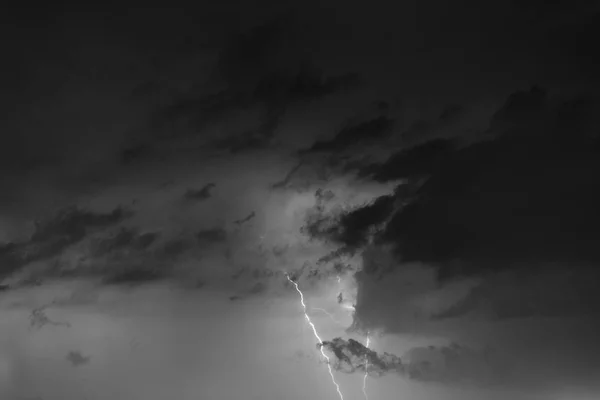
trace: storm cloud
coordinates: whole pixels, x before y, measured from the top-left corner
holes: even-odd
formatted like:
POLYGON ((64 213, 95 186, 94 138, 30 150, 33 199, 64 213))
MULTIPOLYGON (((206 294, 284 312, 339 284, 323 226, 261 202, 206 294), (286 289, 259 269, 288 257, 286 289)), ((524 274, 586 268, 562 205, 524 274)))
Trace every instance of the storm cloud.
POLYGON ((302 2, 260 0, 256 3, 230 1, 206 4, 196 10, 182 6, 139 10, 127 4, 95 13, 61 7, 32 10, 7 10, 0 17, 5 62, 0 67, 0 194, 0 398, 221 398, 276 399, 337 398, 306 315, 311 317, 345 399, 360 397, 365 378, 369 399, 404 397, 413 399, 578 398, 577 387, 592 398, 598 371, 598 279, 600 150, 596 37, 599 9, 593 2, 461 2, 450 5, 434 0, 364 4, 335 0, 302 2))
POLYGON ((451 277, 455 274, 468 274, 491 269, 510 267, 512 262, 532 260, 531 267, 546 262, 574 262, 584 266, 597 261, 595 249, 600 239, 597 221, 592 217, 595 202, 598 140, 591 110, 596 107, 591 99, 550 100, 540 88, 534 88, 530 91, 515 92, 494 115, 488 129, 496 134, 495 138, 457 147, 452 141, 439 139, 393 155, 385 163, 364 168, 360 175, 382 181, 405 179, 406 183, 400 184, 394 198, 382 197, 366 207, 347 212, 328 228, 318 228, 323 220, 311 223, 313 234, 324 236, 345 246, 354 247, 365 246, 372 232, 365 228, 388 222, 373 238, 376 243, 393 243, 399 257, 406 262, 419 261, 439 265, 441 277, 451 277), (392 207, 394 200, 406 203, 401 207, 392 207), (460 271, 453 272, 453 265, 459 265, 460 271), (352 236, 339 232, 352 232, 352 236))

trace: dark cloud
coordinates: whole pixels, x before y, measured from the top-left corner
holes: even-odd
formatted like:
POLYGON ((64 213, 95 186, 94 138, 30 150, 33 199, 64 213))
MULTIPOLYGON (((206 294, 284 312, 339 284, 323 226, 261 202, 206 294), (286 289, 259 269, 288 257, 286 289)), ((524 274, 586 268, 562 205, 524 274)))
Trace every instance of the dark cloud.
POLYGON ((315 191, 315 205, 306 212, 305 219, 305 225, 301 228, 301 232, 312 238, 323 239, 327 238, 329 232, 335 228, 335 215, 328 215, 326 211, 326 207, 331 200, 335 198, 335 194, 330 190, 324 190, 320 188, 315 191))
POLYGON ((190 244, 183 238, 174 238, 166 241, 163 246, 162 251, 166 256, 171 257, 175 257, 183 254, 186 250, 190 248, 190 244))
POLYGON ((301 161, 293 167, 285 176, 282 180, 272 184, 272 189, 279 189, 286 188, 287 186, 291 181, 298 170, 303 166, 304 163, 305 162, 301 161))
POLYGON ((40 329, 47 325, 57 327, 71 328, 70 323, 63 321, 56 321, 48 317, 46 313, 46 309, 50 307, 50 305, 45 305, 40 307, 33 309, 30 315, 30 328, 35 329, 40 329))
POLYGON ((257 282, 248 290, 249 294, 254 295, 260 294, 265 292, 267 289, 267 284, 263 282, 257 282))
POLYGON ((237 272, 232 275, 232 279, 236 279, 243 278, 248 279, 261 280, 270 278, 278 276, 282 274, 282 272, 263 268, 262 267, 254 268, 246 266, 242 266, 237 272))
POLYGON ((501 382, 509 377, 510 370, 508 366, 491 347, 487 347, 482 350, 477 350, 454 343, 448 346, 433 346, 413 348, 403 355, 401 359, 406 359, 405 373, 412 379, 424 381, 442 382, 450 384, 467 383, 482 385, 501 382))
POLYGON ((197 240, 203 244, 212 244, 216 243, 223 242, 227 239, 227 233, 224 229, 218 228, 203 230, 196 233, 197 240))
POLYGON ((111 212, 104 214, 83 210, 77 207, 71 207, 60 211, 53 217, 43 220, 39 220, 35 222, 35 229, 30 241, 36 243, 65 239, 64 240, 69 243, 73 243, 82 239, 86 234, 88 229, 101 228, 117 224, 132 215, 131 212, 122 208, 117 208, 111 212))
POLYGON ((496 274, 489 276, 479 284, 472 288, 467 295, 444 310, 431 317, 436 320, 442 320, 483 316, 496 321, 501 320, 536 317, 549 318, 600 315, 597 296, 593 283, 598 279, 598 272, 592 267, 585 269, 578 268, 577 274, 567 270, 562 266, 546 266, 545 270, 536 272, 520 271, 513 273, 496 274))
POLYGON ((463 115, 465 111, 463 106, 455 104, 452 104, 445 107, 439 116, 438 121, 444 125, 450 124, 456 122, 463 115))
POLYGON ((353 124, 348 124, 339 131, 331 140, 325 141, 319 141, 314 144, 308 149, 302 151, 301 154, 321 152, 337 152, 345 150, 351 147, 366 145, 378 142, 387 138, 392 132, 393 125, 394 121, 387 117, 381 116, 376 118, 353 124))
POLYGON ((136 285, 172 277, 177 260, 187 250, 192 247, 191 240, 172 238, 159 242, 160 235, 156 232, 149 232, 141 233, 132 227, 122 227, 117 229, 95 232, 70 247, 63 250, 53 258, 44 260, 35 268, 25 271, 25 277, 20 277, 20 284, 29 279, 39 279, 72 277, 97 279, 106 284, 117 284, 136 285))
POLYGON ((302 32, 297 18, 290 15, 280 15, 254 26, 245 32, 232 35, 220 52, 213 76, 225 87, 212 93, 192 88, 188 93, 175 97, 171 105, 159 107, 155 123, 168 129, 164 130, 169 137, 201 134, 206 128, 219 123, 238 113, 252 113, 256 118, 241 132, 228 132, 220 138, 206 138, 212 146, 235 153, 269 147, 276 131, 289 109, 356 87, 362 82, 356 73, 329 75, 317 67, 312 59, 310 47, 306 45, 306 33, 302 32))
POLYGON ((336 361, 334 365, 334 369, 348 373, 353 373, 358 371, 367 372, 371 375, 377 376, 381 376, 389 372, 403 373, 403 365, 401 359, 393 354, 385 353, 380 355, 373 351, 354 339, 345 340, 341 338, 335 338, 330 341, 325 341, 321 344, 317 344, 318 349, 322 346, 334 354, 336 361))
POLYGON ((352 211, 338 215, 330 215, 326 213, 318 212, 318 204, 316 212, 307 214, 305 225, 301 227, 301 232, 309 236, 314 239, 319 239, 329 241, 335 244, 342 245, 346 250, 351 252, 367 244, 370 238, 380 227, 392 213, 394 209, 396 201, 394 196, 390 195, 388 196, 381 196, 369 204, 352 211))
POLYGON ((338 337, 330 341, 323 341, 322 346, 334 355, 335 359, 333 366, 336 370, 347 373, 366 372, 371 376, 377 377, 390 373, 395 373, 414 380, 452 384, 467 383, 482 385, 496 382, 500 382, 508 377, 508 367, 495 351, 490 347, 478 350, 454 343, 447 346, 432 346, 412 348, 401 357, 386 352, 379 354, 353 339, 344 340, 338 337))
POLYGON ((85 356, 81 353, 78 351, 71 351, 66 355, 66 360, 71 363, 72 366, 77 367, 84 365, 89 364, 91 360, 91 356, 85 356))
POLYGON ((125 249, 137 251, 145 250, 155 242, 159 235, 158 233, 152 232, 140 233, 131 228, 122 228, 107 237, 97 238, 91 241, 91 254, 94 256, 102 256, 117 251, 125 249))
POLYGON ((405 179, 418 179, 427 176, 456 149, 458 144, 456 140, 452 139, 435 139, 405 150, 402 150, 389 157, 384 163, 365 166, 359 171, 359 176, 366 178, 368 177, 379 182, 384 182, 405 179))
POLYGON ((238 280, 238 285, 241 285, 241 289, 239 289, 238 293, 229 297, 229 300, 234 301, 245 300, 254 297, 266 294, 274 286, 273 281, 274 279, 281 280, 282 272, 269 270, 261 267, 257 268, 243 267, 230 277, 234 280, 238 280))
POLYGON ((201 188, 196 190, 192 189, 188 189, 184 195, 185 199, 199 201, 206 200, 211 197, 211 190, 216 187, 216 183, 208 183, 201 188))
POLYGON ((147 144, 140 144, 132 146, 126 148, 120 153, 119 157, 121 163, 125 165, 129 165, 143 158, 148 156, 152 151, 152 147, 147 144))
POLYGON ((357 74, 348 74, 336 76, 326 76, 324 72, 309 64, 304 64, 296 74, 289 76, 281 74, 277 74, 263 78, 259 83, 254 92, 255 97, 269 105, 274 106, 277 104, 291 104, 319 99, 324 97, 347 89, 351 89, 359 85, 361 81, 357 74))
POLYGON ((265 131, 258 129, 253 129, 238 135, 232 136, 217 140, 214 144, 217 149, 226 150, 233 154, 254 150, 259 150, 267 148, 269 146, 269 142, 272 137, 273 130, 265 131))
POLYGON ((179 131, 186 135, 196 134, 212 124, 216 124, 239 112, 254 113, 256 117, 250 126, 241 132, 229 132, 224 137, 213 139, 208 138, 212 146, 236 153, 250 149, 257 149, 267 147, 289 108, 297 106, 326 97, 358 85, 358 80, 354 75, 326 76, 320 71, 314 68, 304 67, 297 72, 289 73, 276 73, 259 78, 253 88, 233 86, 226 90, 213 95, 197 94, 178 99, 164 111, 157 113, 160 117, 159 124, 165 126, 186 126, 192 129, 168 130, 170 138, 179 131))
POLYGON ((123 285, 138 285, 163 279, 168 276, 166 268, 160 268, 155 265, 140 264, 135 262, 129 265, 120 265, 119 268, 111 268, 111 270, 103 273, 104 277, 102 281, 106 284, 123 285))
MULTIPOLYGON (((529 91, 521 90, 511 94, 501 108, 493 115, 491 123, 493 127, 505 128, 506 124, 508 128, 529 128, 527 122, 536 122, 544 111, 548 111, 548 96, 547 91, 537 86, 533 86, 529 91)), ((530 132, 524 132, 525 135, 530 132)), ((516 133, 520 133, 518 130, 516 133)))
MULTIPOLYGON (((229 299, 231 301, 238 301, 245 300, 252 297, 259 296, 265 293, 269 290, 269 285, 268 281, 264 280, 260 280, 251 284, 250 286, 240 291, 238 294, 230 296, 229 299)), ((232 278, 236 279, 243 275, 238 275, 232 278)))
MULTIPOLYGON (((339 260, 373 244, 383 254, 363 253, 355 321, 378 324, 392 332, 418 330, 415 320, 444 328, 483 316, 503 324, 519 319, 597 313, 594 266, 599 260, 599 178, 598 104, 592 95, 563 99, 540 87, 514 92, 488 121, 489 128, 469 132, 471 113, 492 114, 478 109, 535 78, 553 87, 590 86, 596 81, 598 13, 579 2, 464 2, 450 5, 429 1, 397 3, 378 9, 343 2, 301 4, 302 16, 281 15, 254 3, 205 5, 200 13, 181 11, 125 12, 138 20, 105 14, 94 18, 23 14, 28 24, 15 30, 2 23, 5 52, 0 143, 0 205, 21 209, 21 203, 56 204, 41 188, 67 201, 84 192, 87 200, 101 202, 133 191, 141 210, 133 222, 146 226, 183 223, 186 236, 169 237, 170 225, 160 234, 122 227, 127 211, 99 214, 78 209, 39 223, 30 239, 0 244, 0 278, 29 265, 96 276, 111 284, 133 284, 168 278, 191 265, 200 275, 206 272, 193 257, 220 258, 226 246, 226 261, 254 265, 252 257, 240 260, 236 247, 253 248, 263 232, 292 234, 297 208, 306 206, 304 191, 326 183, 339 172, 357 174, 361 184, 399 182, 395 192, 349 210, 331 204, 341 200, 325 189, 316 193, 317 205, 309 211, 303 232, 330 245, 317 263, 305 263, 294 257, 292 279, 311 282, 357 269, 339 260), (180 150, 192 153, 198 175, 214 156, 264 149, 276 152, 280 146, 303 160, 288 172, 278 165, 282 180, 272 184, 273 194, 252 191, 217 205, 209 223, 195 207, 173 210, 167 192, 144 193, 146 183, 154 190, 169 174, 188 175, 180 150), (428 264, 427 282, 401 283, 384 291, 384 281, 412 261, 428 264), (360 102, 372 108, 360 117, 348 91, 362 87, 362 77, 374 78, 360 102), (231 244, 226 230, 215 228, 213 217, 245 228, 231 244), (477 281, 464 296, 443 291, 476 277, 477 281), (402 92, 402 111, 383 101, 373 103, 372 99, 398 98, 402 92), (324 129, 331 139, 314 142, 324 129), (351 120, 335 132, 330 125, 351 120), (368 288, 361 280, 368 275, 374 283, 368 288), (224 39, 225 31, 238 31, 224 39)), ((382 374, 393 371, 424 381, 488 380, 495 367, 487 363, 489 354, 457 346, 414 349, 401 357, 372 352, 356 341, 337 339, 324 343, 340 370, 382 374)), ((232 300, 265 293, 274 278, 289 284, 281 275, 259 267, 217 272, 233 276, 235 287, 244 287, 232 300)), ((261 236, 260 264, 264 258, 287 259, 299 242, 283 234, 284 244, 269 245, 261 236)), ((212 185, 196 186, 173 187, 176 206, 210 198, 212 185)), ((219 159, 227 173, 214 172, 225 190, 246 161, 238 156, 219 159)), ((35 314, 39 323, 50 323, 42 309, 35 314)), ((82 364, 87 358, 77 353, 69 362, 82 364)), ((0 223, 14 214, 3 207, 0 223)))
POLYGON ((598 148, 593 111, 598 105, 588 97, 572 100, 550 99, 541 88, 512 94, 491 120, 489 130, 496 133, 495 138, 457 147, 454 141, 439 139, 396 154, 383 164, 370 166, 362 170, 363 176, 371 176, 380 181, 405 178, 416 183, 400 186, 392 198, 385 196, 365 207, 334 218, 320 216, 307 224, 310 235, 326 237, 350 247, 365 245, 372 232, 365 228, 386 222, 385 226, 374 238, 377 243, 393 243, 400 258, 405 261, 422 261, 440 265, 440 276, 475 273, 483 270, 509 267, 515 263, 529 261, 530 268, 548 261, 584 265, 598 261, 598 253, 594 250, 600 242, 600 222, 593 211, 597 200, 598 148))
POLYGON ((288 109, 358 86, 359 79, 353 74, 336 76, 325 76, 323 72, 311 67, 303 67, 297 72, 279 72, 259 78, 253 89, 233 87, 217 95, 202 96, 198 99, 180 100, 166 112, 165 118, 171 124, 175 121, 183 121, 194 129, 186 132, 198 132, 212 123, 217 123, 233 113, 250 111, 258 116, 252 125, 240 133, 233 132, 224 137, 213 140, 212 145, 236 153, 246 150, 268 147, 288 109), (235 90, 247 90, 240 92, 235 90))
POLYGON ((459 150, 436 167, 418 192, 419 199, 406 207, 392 218, 381 240, 391 240, 398 244, 398 252, 406 260, 415 260, 439 263, 460 260, 474 268, 508 266, 511 262, 529 260, 533 265, 543 262, 588 263, 597 261, 597 253, 593 250, 600 240, 599 223, 592 212, 596 199, 597 174, 600 169, 594 139, 586 131, 560 121, 565 115, 565 107, 572 108, 571 103, 539 104, 541 96, 537 90, 532 90, 529 100, 511 98, 494 119, 491 129, 502 126, 502 134, 496 139, 472 145, 459 150), (516 124, 508 130, 503 130, 506 123, 516 124))
POLYGON ((245 217, 241 219, 235 220, 234 223, 239 226, 255 218, 256 214, 254 211, 245 217))
POLYGON ((58 255, 68 247, 82 241, 90 231, 109 227, 120 223, 132 215, 130 211, 123 208, 117 208, 109 213, 96 213, 75 207, 71 207, 60 211, 55 215, 46 219, 36 221, 34 231, 29 240, 21 243, 11 243, 0 246, 0 255, 2 262, 2 276, 7 276, 21 267, 31 262, 50 258, 58 255))
POLYGON ((134 239, 133 244, 135 249, 144 250, 151 246, 156 240, 160 234, 155 232, 144 232, 146 233, 141 233, 137 235, 134 239))
POLYGON ((155 122, 159 127, 172 128, 176 128, 183 125, 192 128, 187 130, 177 129, 168 129, 161 134, 171 138, 183 135, 196 135, 211 124, 218 122, 224 118, 230 113, 248 108, 253 105, 253 101, 250 95, 246 93, 239 93, 228 90, 223 90, 213 94, 199 93, 192 93, 179 96, 169 105, 158 110, 156 114, 155 122))
POLYGON ((411 123, 401 134, 403 144, 406 146, 412 146, 420 144, 427 141, 465 136, 470 133, 468 123, 469 112, 464 105, 454 104, 450 104, 445 106, 437 116, 433 118, 419 118, 411 123))
POLYGON ((232 84, 244 85, 248 82, 254 87, 257 78, 295 67, 307 57, 306 49, 301 52, 301 38, 298 32, 290 28, 296 21, 290 15, 272 19, 256 26, 245 32, 233 35, 227 46, 223 50, 219 58, 219 74, 232 84))

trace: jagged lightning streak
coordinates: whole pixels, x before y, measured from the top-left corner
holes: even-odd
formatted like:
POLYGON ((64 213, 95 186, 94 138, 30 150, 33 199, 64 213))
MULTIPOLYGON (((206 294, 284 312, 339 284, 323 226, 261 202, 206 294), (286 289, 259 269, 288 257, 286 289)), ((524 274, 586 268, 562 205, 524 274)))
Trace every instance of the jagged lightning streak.
MULTIPOLYGON (((363 379, 363 391, 365 399, 368 400, 368 395, 366 389, 368 374, 368 359, 367 357, 365 364, 365 373, 363 379)), ((367 335, 366 347, 369 348, 370 342, 370 338, 368 332, 367 335)))
POLYGON ((302 291, 299 288, 298 284, 290 278, 288 274, 286 274, 286 279, 294 285, 296 290, 300 296, 300 301, 303 308, 304 315, 306 320, 312 329, 315 337, 316 337, 319 343, 319 348, 322 355, 326 360, 329 373, 332 381, 341 400, 344 400, 343 394, 341 392, 340 387, 336 381, 332 370, 330 362, 330 358, 325 353, 322 346, 323 342, 318 334, 315 326, 308 315, 306 306, 304 302, 304 299, 302 291))

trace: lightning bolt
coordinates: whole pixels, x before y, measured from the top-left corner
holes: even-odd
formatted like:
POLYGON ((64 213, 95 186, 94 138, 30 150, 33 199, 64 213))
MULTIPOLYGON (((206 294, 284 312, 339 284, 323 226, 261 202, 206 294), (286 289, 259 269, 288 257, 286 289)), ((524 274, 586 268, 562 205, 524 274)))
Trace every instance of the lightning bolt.
POLYGON ((336 381, 334 376, 329 358, 324 351, 322 346, 323 342, 319 336, 315 326, 308 315, 306 306, 304 302, 304 297, 302 292, 299 288, 298 284, 290 278, 288 274, 286 274, 286 279, 294 285, 296 290, 300 296, 300 301, 303 308, 304 315, 307 322, 313 330, 314 335, 317 339, 319 343, 320 352, 327 362, 328 371, 332 381, 335 386, 340 399, 344 400, 343 394, 341 392, 340 387, 336 381))
MULTIPOLYGON (((368 374, 368 357, 365 364, 365 373, 363 379, 363 391, 365 399, 368 400, 368 395, 366 390, 368 374)), ((370 338, 367 332, 367 336, 366 347, 369 348, 370 342, 370 338)))

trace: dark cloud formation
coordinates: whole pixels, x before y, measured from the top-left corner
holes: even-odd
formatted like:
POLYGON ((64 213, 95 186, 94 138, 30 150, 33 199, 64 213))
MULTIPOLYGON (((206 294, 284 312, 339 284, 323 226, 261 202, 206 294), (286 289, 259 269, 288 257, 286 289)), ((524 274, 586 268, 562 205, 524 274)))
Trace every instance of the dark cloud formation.
POLYGON ((91 230, 101 229, 118 224, 133 214, 124 208, 118 208, 109 213, 96 213, 75 207, 71 207, 60 211, 52 217, 42 220, 36 221, 34 231, 29 240, 21 243, 8 243, 0 246, 0 253, 2 269, 0 276, 7 276, 21 267, 32 262, 45 259, 49 259, 60 254, 68 247, 82 241, 91 230))
POLYGON ((380 355, 366 347, 359 342, 353 339, 345 340, 341 338, 335 338, 330 341, 325 341, 321 344, 317 344, 318 349, 322 346, 334 354, 336 361, 334 366, 337 370, 349 373, 360 371, 369 373, 369 375, 380 376, 390 372, 403 373, 403 364, 399 357, 388 353, 384 353, 380 355))
POLYGON ((354 247, 364 245, 373 232, 365 228, 388 222, 374 237, 375 243, 393 243, 400 258, 405 261, 424 261, 440 266, 440 276, 447 277, 480 272, 486 269, 504 268, 528 260, 531 267, 546 262, 559 262, 583 265, 599 261, 596 249, 600 240, 599 222, 593 211, 598 199, 598 151, 597 120, 593 118, 597 104, 593 98, 550 99, 542 89, 535 87, 529 91, 521 91, 511 95, 491 120, 489 130, 495 133, 495 138, 457 147, 451 140, 438 140, 403 151, 378 166, 369 166, 362 173, 381 181, 405 178, 409 182, 391 198, 386 196, 363 208, 349 212, 324 228, 322 220, 310 223, 309 234, 325 236, 343 246, 354 247), (410 203, 398 208, 392 207, 395 199, 410 203), (460 270, 453 271, 453 265, 460 265, 460 270))
POLYGON ((285 189, 291 181, 296 173, 303 165, 303 161, 301 161, 293 167, 285 176, 282 180, 272 184, 272 189, 285 189))
POLYGON ((131 213, 122 208, 118 208, 107 214, 97 213, 80 209, 76 207, 72 207, 64 210, 61 210, 54 216, 46 220, 36 221, 35 225, 35 229, 31 238, 31 242, 62 241, 66 243, 73 243, 83 238, 87 232, 87 228, 100 228, 116 224, 122 221, 131 215, 131 213))
MULTIPOLYGON (((381 238, 385 241, 394 240, 403 259, 442 263, 460 259, 463 264, 463 273, 486 265, 495 269, 516 261, 580 263, 585 264, 598 261, 596 248, 600 239, 599 226, 592 211, 597 200, 598 146, 595 132, 577 128, 581 123, 579 117, 572 121, 572 103, 564 102, 554 105, 544 102, 542 111, 535 105, 539 94, 532 90, 529 100, 517 105, 510 99, 492 123, 492 130, 499 124, 516 124, 494 140, 475 144, 459 150, 434 170, 418 192, 419 199, 406 207, 392 218, 381 238)), ((446 274, 453 275, 448 268, 446 274)))
POLYGON ((300 32, 289 28, 298 22, 290 15, 286 15, 268 21, 252 28, 246 32, 234 34, 228 44, 223 50, 219 58, 219 74, 233 84, 241 85, 249 83, 251 88, 255 87, 256 81, 265 76, 270 76, 275 73, 295 68, 308 56, 305 39, 300 36, 300 32))
POLYGON ((190 253, 194 250, 208 250, 216 243, 224 243, 227 239, 227 233, 221 229, 211 229, 198 232, 194 235, 165 235, 161 232, 143 231, 128 224, 133 213, 119 207, 106 215, 75 208, 60 211, 55 217, 37 223, 36 228, 30 239, 21 243, 9 243, 1 246, 2 256, 3 278, 8 278, 12 283, 5 288, 33 283, 38 284, 49 278, 81 277, 97 279, 106 284, 131 285, 139 285, 163 279, 173 278, 178 262, 184 257, 195 257, 190 253))
MULTIPOLYGON (((197 10, 179 6, 163 10, 136 10, 121 4, 118 12, 86 13, 65 9, 45 10, 25 19, 27 12, 6 11, 3 38, 19 38, 19 43, 3 39, 9 62, 3 65, 2 86, 6 88, 3 98, 2 161, 5 171, 40 172, 40 166, 56 165, 90 167, 83 161, 91 154, 119 154, 127 163, 141 155, 162 149, 139 131, 158 131, 147 115, 134 115, 144 128, 136 124, 133 145, 130 131, 113 128, 124 125, 121 111, 139 106, 120 102, 124 97, 156 106, 158 119, 194 119, 221 119, 231 110, 262 102, 263 119, 252 132, 238 133, 243 139, 223 146, 234 149, 264 145, 269 134, 255 131, 270 130, 279 123, 288 104, 295 99, 317 98, 355 85, 356 79, 343 73, 319 72, 316 53, 337 50, 329 57, 340 64, 364 69, 409 100, 420 93, 427 99, 459 87, 466 92, 504 89, 536 77, 554 85, 596 82, 594 45, 590 41, 598 29, 598 8, 587 2, 536 5, 536 18, 532 18, 533 7, 495 2, 488 8, 469 0, 454 9, 431 1, 421 4, 387 4, 378 12, 347 6, 340 12, 341 2, 331 1, 325 6, 311 2, 297 8, 290 4, 250 7, 235 0, 197 10), (216 66, 198 66, 197 58, 217 59, 216 66), (205 88, 205 69, 215 87, 205 88), (32 98, 44 100, 27 110, 32 98), (81 111, 86 116, 79 119, 70 117, 81 111), (455 51, 456 43, 461 43, 461 51, 455 51), (245 11, 230 14, 228 9, 245 11), (106 132, 118 133, 108 138, 106 132)), ((440 121, 448 122, 461 113, 452 105, 440 115, 440 121)), ((9 174, 1 174, 5 184, 18 185, 19 179, 12 180, 9 174)), ((462 96, 454 96, 443 104, 461 104, 462 96)), ((80 185, 86 180, 79 177, 75 182, 80 185)), ((177 129, 166 129, 173 135, 177 129)))
POLYGON ((254 296, 258 296, 264 293, 268 290, 269 286, 266 282, 258 281, 253 284, 247 289, 240 292, 239 294, 228 297, 230 301, 237 301, 246 299, 254 296))
POLYGON ((463 115, 465 111, 463 106, 456 104, 451 104, 446 106, 443 110, 439 116, 438 121, 444 124, 452 123, 459 119, 463 115))
POLYGON ((191 245, 183 238, 173 238, 175 239, 170 239, 165 242, 163 246, 162 251, 165 255, 169 256, 174 257, 178 256, 185 252, 191 245))
POLYGON ((256 214, 254 211, 245 217, 234 221, 235 224, 239 226, 248 222, 254 218, 255 218, 256 214))
POLYGON ((192 189, 188 189, 184 195, 185 199, 199 201, 206 200, 211 197, 211 193, 212 189, 216 187, 216 183, 208 183, 201 188, 196 190, 192 189))
POLYGON ((436 314, 432 315, 433 320, 446 320, 467 317, 474 317, 483 314, 496 321, 512 319, 538 317, 542 318, 573 317, 591 315, 600 315, 600 308, 597 301, 597 295, 594 284, 597 278, 597 272, 594 267, 584 269, 579 267, 576 274, 561 266, 549 265, 540 273, 521 271, 510 274, 502 273, 492 276, 472 288, 465 297, 436 314))
POLYGON ((91 356, 84 356, 81 352, 77 351, 71 351, 66 355, 66 360, 74 367, 78 367, 84 365, 89 364, 91 360, 91 356))
MULTIPOLYGON (((221 51, 213 75, 223 82, 224 88, 210 94, 191 92, 179 97, 158 114, 158 124, 174 127, 184 125, 193 129, 181 130, 187 134, 195 134, 233 114, 250 112, 258 116, 249 126, 240 131, 210 140, 213 146, 235 153, 268 147, 288 109, 356 87, 360 84, 359 76, 354 73, 329 76, 315 65, 296 17, 283 14, 251 28, 245 32, 233 35, 221 51)), ((169 129, 169 135, 177 134, 177 130, 169 129)))
POLYGON ((401 133, 402 143, 406 146, 413 146, 437 139, 446 139, 450 137, 456 137, 467 136, 470 132, 467 126, 463 126, 462 122, 466 120, 468 115, 468 111, 463 105, 453 104, 449 104, 444 107, 438 115, 432 118, 419 118, 408 125, 401 133))
MULTIPOLYGON (((323 278, 355 272, 357 267, 341 260, 366 248, 359 274, 355 326, 413 335, 451 336, 491 326, 484 339, 495 344, 496 330, 515 322, 507 331, 509 345, 525 343, 519 327, 525 320, 560 319, 556 325, 540 325, 533 338, 512 355, 517 360, 528 358, 537 340, 562 325, 564 316, 599 314, 597 290, 600 235, 597 209, 599 188, 598 101, 593 95, 571 96, 572 91, 597 89, 598 9, 589 2, 488 2, 466 1, 447 5, 433 0, 382 3, 374 7, 332 0, 296 5, 229 2, 206 4, 196 12, 175 5, 172 10, 134 10, 122 3, 117 13, 70 13, 61 7, 22 13, 23 26, 14 26, 10 9, 0 16, 3 48, 0 144, 0 234, 8 238, 23 236, 10 225, 26 224, 55 204, 114 201, 134 194, 135 218, 123 208, 104 214, 75 209, 36 224, 30 238, 0 244, 0 279, 20 270, 33 271, 27 282, 39 285, 44 277, 95 277, 108 284, 135 285, 193 272, 188 282, 211 282, 212 274, 230 278, 232 301, 264 294, 283 281, 295 296, 292 283, 266 265, 289 266, 292 280, 324 288, 323 278), (335 248, 319 246, 318 261, 302 262, 315 249, 296 237, 297 214, 308 204, 316 185, 335 187, 335 191, 317 190, 315 206, 309 210, 302 232, 335 248), (346 193, 378 186, 398 185, 392 193, 351 208, 339 205, 346 193), (247 191, 234 181, 241 177, 252 185, 252 169, 277 151, 281 157, 254 175, 270 169, 281 172, 247 191), (544 85, 506 95, 535 81, 544 85), (175 176, 177 183, 169 187, 158 184, 175 176), (355 174, 361 184, 351 181, 343 174, 355 174), (233 223, 233 232, 218 228, 233 223), (271 193, 260 192, 272 182, 271 193), (279 12, 292 6, 294 13, 279 12)), ((493 381, 507 373, 491 353, 456 345, 416 348, 401 357, 375 353, 358 342, 338 338, 323 344, 335 357, 335 367, 346 372, 390 373, 430 382, 493 381)), ((587 344, 577 329, 570 329, 566 343, 578 341, 588 354, 594 353, 597 332, 587 344)), ((553 361, 551 354, 568 346, 550 344, 532 358, 553 361)), ((32 325, 55 325, 42 308, 32 313, 32 325)), ((66 358, 76 366, 90 360, 75 351, 66 358)), ((526 369, 545 375, 541 361, 526 369)), ((591 375, 592 362, 578 373, 591 375)))
POLYGON ((50 305, 46 305, 33 309, 30 315, 30 328, 39 330, 40 329, 47 325, 57 327, 69 328, 71 327, 70 323, 63 321, 56 321, 48 317, 46 313, 47 308, 49 308, 51 304, 50 305))
POLYGON ((142 145, 137 145, 125 148, 126 149, 122 150, 119 157, 122 164, 126 165, 130 165, 147 155, 152 150, 149 145, 145 144, 140 144, 142 145))
POLYGON ((401 357, 407 360, 405 372, 410 378, 425 381, 441 382, 450 384, 457 383, 468 383, 480 385, 485 385, 502 382, 510 377, 510 367, 491 347, 487 347, 482 350, 477 350, 454 343, 447 346, 430 346, 413 348, 401 357))
POLYGON ((327 96, 352 87, 355 80, 352 76, 326 77, 319 71, 312 68, 304 68, 296 75, 290 76, 285 74, 265 77, 260 80, 255 88, 249 92, 230 93, 238 88, 234 87, 221 94, 207 97, 203 95, 198 99, 179 100, 164 113, 164 117, 170 125, 183 123, 193 129, 185 131, 193 133, 199 132, 213 124, 217 123, 231 114, 246 112, 258 114, 258 121, 254 120, 249 128, 213 140, 212 145, 220 149, 228 150, 234 153, 247 150, 264 148, 269 145, 287 110, 291 107, 297 106, 310 101, 318 100, 327 96))
POLYGON ((101 256, 124 249, 128 249, 140 251, 145 250, 155 242, 159 236, 159 233, 153 232, 138 233, 135 229, 127 228, 121 228, 110 236, 92 239, 91 250, 91 254, 94 256, 101 256))
POLYGON ((258 267, 254 267, 242 266, 232 276, 233 279, 237 279, 244 278, 250 280, 262 280, 271 278, 276 277, 281 277, 284 273, 280 271, 275 271, 258 267))
POLYGON ((380 164, 374 164, 365 166, 358 171, 359 176, 372 179, 379 182, 383 182, 406 179, 414 181, 429 176, 439 163, 443 162, 457 147, 456 139, 435 139, 416 146, 398 152, 389 157, 386 161, 380 164))
POLYGON ((446 346, 436 346, 416 347, 409 350, 401 357, 386 352, 379 354, 353 339, 336 338, 316 346, 322 346, 334 355, 335 359, 333 366, 336 370, 347 373, 366 372, 373 377, 379 377, 389 373, 395 373, 414 380, 452 384, 469 383, 479 385, 498 383, 509 377, 510 368, 492 348, 488 347, 482 350, 477 350, 454 343, 446 346))
MULTIPOLYGON (((130 241, 123 240, 119 246, 114 246, 102 254, 92 254, 88 274, 101 277, 104 283, 118 285, 139 285, 164 279, 173 278, 178 261, 187 256, 192 249, 209 248, 211 244, 223 242, 226 237, 224 231, 216 229, 198 232, 195 236, 181 235, 177 237, 170 237, 160 241, 155 233, 151 242, 148 233, 134 235, 130 241)), ((126 238, 122 233, 114 234, 107 239, 113 241, 119 237, 126 238)), ((74 273, 85 274, 85 270, 74 273)), ((202 286, 196 284, 196 289, 202 286)))
POLYGON ((338 215, 331 215, 320 210, 318 203, 313 211, 307 214, 305 224, 301 229, 302 232, 314 238, 330 241, 334 243, 338 243, 343 245, 341 252, 351 252, 367 244, 373 234, 380 225, 384 223, 393 211, 396 200, 392 195, 379 197, 370 204, 347 213, 342 213, 338 215))
POLYGON ((347 149, 351 147, 362 146, 380 142, 386 139, 391 135, 394 121, 386 116, 381 116, 376 118, 353 124, 348 124, 339 131, 331 140, 325 141, 319 141, 314 144, 308 149, 301 151, 300 154, 305 154, 321 152, 339 152, 347 149))
POLYGON ((135 265, 131 266, 127 266, 111 273, 106 274, 107 276, 103 280, 104 284, 125 285, 138 285, 163 279, 168 276, 163 269, 163 271, 156 268, 151 268, 144 265, 135 265))
POLYGON ((218 228, 203 230, 196 233, 196 237, 199 242, 209 244, 223 242, 227 239, 227 233, 224 229, 218 228))

